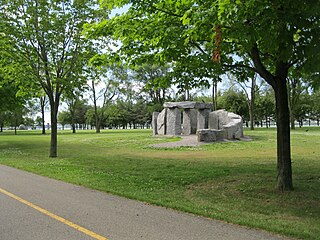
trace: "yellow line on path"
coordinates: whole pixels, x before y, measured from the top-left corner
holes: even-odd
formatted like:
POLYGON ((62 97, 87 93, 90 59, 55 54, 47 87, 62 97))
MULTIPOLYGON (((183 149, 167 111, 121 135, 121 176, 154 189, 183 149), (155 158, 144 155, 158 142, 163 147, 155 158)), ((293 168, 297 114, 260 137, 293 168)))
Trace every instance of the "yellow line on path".
POLYGON ((50 212, 19 197, 1 188, 0 187, 0 192, 24 204, 44 214, 73 228, 90 236, 95 239, 100 240, 108 240, 108 239, 91 231, 80 226, 76 224, 61 217, 50 212))

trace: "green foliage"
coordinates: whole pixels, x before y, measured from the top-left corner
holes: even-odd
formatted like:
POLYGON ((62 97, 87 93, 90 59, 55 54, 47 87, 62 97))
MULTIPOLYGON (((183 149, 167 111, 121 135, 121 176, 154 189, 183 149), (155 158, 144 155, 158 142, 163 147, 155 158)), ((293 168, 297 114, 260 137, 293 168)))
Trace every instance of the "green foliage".
POLYGON ((257 94, 256 99, 256 108, 255 115, 256 113, 255 119, 258 121, 264 121, 271 118, 271 119, 275 119, 275 114, 276 110, 275 109, 275 105, 274 94, 270 88, 268 88, 264 90, 266 91, 259 91, 259 94, 257 94))
POLYGON ((16 54, 6 53, 9 57, 8 63, 7 72, 18 75, 15 79, 23 92, 30 92, 34 89, 38 94, 41 87, 48 97, 50 104, 51 116, 52 140, 50 148, 50 157, 57 157, 57 116, 61 95, 75 88, 81 89, 86 80, 83 77, 83 69, 87 62, 91 56, 92 48, 92 43, 81 35, 85 23, 92 22, 98 17, 97 2, 82 0, 78 1, 60 0, 47 1, 45 0, 12 0, 14 1, 0 0, 0 13, 3 18, 5 28, 4 33, 7 40, 12 43, 12 48, 16 54), (22 67, 24 71, 19 71, 22 67))
POLYGON ((58 123, 60 123, 63 127, 63 129, 66 124, 71 124, 72 122, 72 118, 69 111, 61 111, 60 113, 59 111, 58 118, 58 123))
MULTIPOLYGON (((35 120, 36 127, 37 126, 42 126, 42 121, 43 121, 42 117, 38 116, 37 116, 35 120)), ((59 119, 58 117, 58 122, 60 122, 59 119)))
POLYGON ((245 121, 249 121, 249 111, 247 101, 245 94, 241 91, 237 90, 233 88, 231 88, 227 91, 223 92, 221 96, 218 97, 218 109, 224 109, 230 112, 233 112, 241 116, 242 116, 243 120, 245 121))
POLYGON ((169 89, 172 85, 172 81, 170 77, 170 69, 168 65, 163 66, 156 64, 151 65, 149 64, 143 64, 139 66, 136 66, 133 70, 133 78, 138 84, 138 85, 142 86, 141 93, 144 93, 146 95, 145 98, 148 99, 155 104, 163 104, 166 100, 169 89))
MULTIPOLYGON (((164 65, 169 63, 172 70, 169 78, 166 79, 167 85, 174 81, 182 91, 199 86, 204 84, 208 86, 208 79, 215 78, 219 73, 211 61, 212 39, 210 34, 212 26, 210 18, 199 12, 206 6, 196 7, 193 1, 169 1, 163 0, 161 1, 146 2, 140 1, 106 1, 109 8, 123 6, 122 4, 128 4, 128 9, 125 13, 100 22, 88 28, 87 30, 92 38, 110 38, 121 43, 116 53, 122 61, 126 61, 131 66, 141 66, 145 64, 152 65, 155 63, 159 65, 164 65), (199 19, 190 19, 190 17, 195 15, 199 19)), ((106 55, 110 55, 109 51, 106 55)))

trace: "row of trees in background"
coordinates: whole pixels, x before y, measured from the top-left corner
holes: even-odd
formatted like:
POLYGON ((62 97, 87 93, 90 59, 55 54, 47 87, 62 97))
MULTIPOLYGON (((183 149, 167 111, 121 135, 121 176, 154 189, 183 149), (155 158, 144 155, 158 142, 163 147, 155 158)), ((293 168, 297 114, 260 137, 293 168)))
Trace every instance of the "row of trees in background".
MULTIPOLYGON (((121 89, 118 83, 118 88, 107 86, 102 87, 101 82, 99 92, 93 91, 95 88, 93 84, 86 90, 89 95, 87 99, 82 97, 80 93, 68 98, 63 98, 65 108, 58 113, 58 123, 62 125, 63 130, 66 124, 71 126, 73 132, 75 133, 77 128, 84 129, 95 129, 97 133, 102 129, 107 128, 141 128, 150 127, 151 122, 152 112, 161 110, 164 101, 182 101, 186 98, 184 94, 173 96, 168 94, 161 98, 151 89, 145 88, 138 89, 134 92, 131 88, 121 89), (93 99, 100 100, 95 106, 93 99)), ((263 126, 268 127, 271 121, 275 123, 275 105, 273 91, 265 85, 256 86, 253 107, 253 118, 250 118, 250 109, 252 101, 251 89, 249 87, 243 88, 243 83, 238 83, 231 80, 227 90, 219 91, 216 98, 218 109, 226 109, 227 111, 234 112, 242 116, 247 127, 251 126, 249 121, 253 120, 253 126, 263 126)), ((6 111, 4 103, 0 112, 0 123, 1 131, 3 131, 3 127, 10 127, 14 129, 20 128, 24 129, 24 126, 41 127, 44 134, 46 128, 43 118, 39 114, 44 104, 38 99, 26 101, 22 97, 18 98, 15 92, 4 87, 1 89, 6 92, 0 95, 7 98, 2 101, 8 105, 11 93, 11 102, 16 104, 8 106, 6 111)), ((320 114, 320 91, 309 91, 310 89, 304 86, 300 86, 299 89, 290 90, 290 103, 295 102, 290 105, 293 130, 297 124, 301 127, 304 121, 315 121, 319 126, 320 114)), ((203 94, 200 96, 191 92, 188 100, 209 102, 212 101, 212 96, 203 94)), ((170 92, 170 89, 163 89, 164 92, 170 92)))
MULTIPOLYGON (((162 110, 161 104, 156 104, 140 99, 133 101, 118 100, 110 102, 109 106, 104 110, 104 117, 101 121, 101 128, 139 128, 149 127, 151 123, 152 112, 162 110)), ((248 99, 245 92, 238 88, 233 87, 225 91, 218 91, 217 102, 218 109, 226 109, 227 111, 234 112, 242 116, 245 124, 249 128, 250 120, 250 116, 249 111, 251 99, 248 99)), ((294 119, 293 129, 297 126, 302 127, 305 121, 315 121, 319 127, 320 113, 320 107, 318 103, 320 99, 320 92, 302 92, 299 98, 299 104, 295 105, 292 115, 294 119)), ((275 103, 273 93, 271 89, 264 89, 264 91, 259 91, 255 98, 254 109, 254 126, 269 127, 271 122, 275 122, 275 103)), ((70 125, 77 124, 83 126, 83 128, 96 128, 95 115, 95 111, 94 106, 85 104, 85 101, 80 101, 76 108, 75 121, 72 121, 71 111, 66 110, 59 113, 58 122, 63 125, 70 124, 70 125)), ((191 93, 189 100, 210 102, 212 96, 196 96, 191 93)), ((169 101, 182 101, 184 96, 180 95, 177 99, 165 99, 169 101)), ((98 108, 98 114, 102 111, 98 108)))

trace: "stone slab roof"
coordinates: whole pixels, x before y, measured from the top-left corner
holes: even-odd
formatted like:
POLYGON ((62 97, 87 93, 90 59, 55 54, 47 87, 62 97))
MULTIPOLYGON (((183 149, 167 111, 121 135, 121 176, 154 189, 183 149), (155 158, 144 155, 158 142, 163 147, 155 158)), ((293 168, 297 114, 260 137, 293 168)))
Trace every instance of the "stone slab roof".
POLYGON ((188 101, 183 101, 185 102, 165 102, 163 106, 165 108, 172 108, 189 109, 212 109, 213 105, 212 103, 204 103, 188 101))

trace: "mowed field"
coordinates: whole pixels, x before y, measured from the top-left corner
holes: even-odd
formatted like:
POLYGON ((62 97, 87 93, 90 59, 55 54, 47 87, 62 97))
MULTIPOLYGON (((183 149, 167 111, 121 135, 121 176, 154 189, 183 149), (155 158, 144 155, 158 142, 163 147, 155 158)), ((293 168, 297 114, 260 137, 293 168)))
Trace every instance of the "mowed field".
POLYGON ((320 239, 320 127, 305 127, 292 131, 292 154, 294 191, 281 193, 275 189, 276 179, 276 129, 257 129, 253 131, 245 131, 245 135, 251 137, 253 141, 238 141, 209 144, 194 148, 188 147, 159 149, 150 147, 150 144, 179 140, 179 138, 166 138, 152 137, 151 130, 105 130, 100 134, 96 134, 92 131, 79 131, 75 135, 66 130, 58 133, 58 158, 48 158, 50 136, 36 131, 19 131, 16 136, 10 131, 0 132, 0 163, 53 178, 126 197, 233 223, 266 230, 291 237, 305 239, 320 239))

